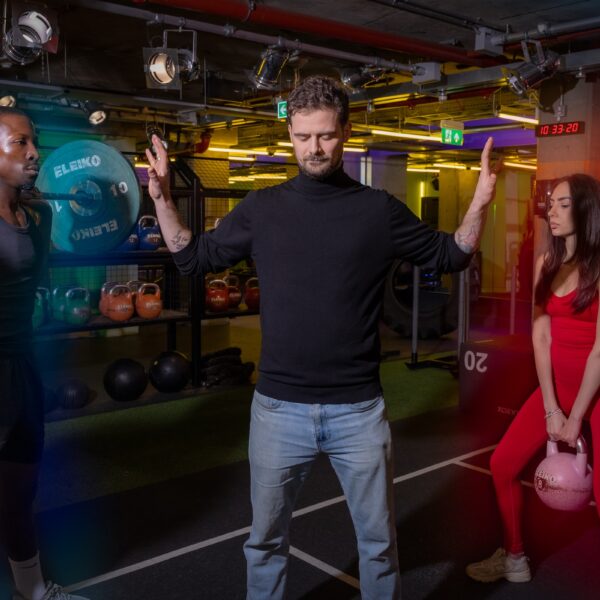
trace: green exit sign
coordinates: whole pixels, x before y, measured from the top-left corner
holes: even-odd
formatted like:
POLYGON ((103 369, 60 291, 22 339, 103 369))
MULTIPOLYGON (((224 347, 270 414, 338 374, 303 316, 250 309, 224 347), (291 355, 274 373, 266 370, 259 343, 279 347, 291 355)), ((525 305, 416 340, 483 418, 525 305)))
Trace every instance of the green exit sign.
POLYGON ((458 146, 462 146, 464 140, 463 135, 463 131, 458 129, 442 128, 441 131, 441 141, 446 144, 458 146))
POLYGON ((280 119, 286 119, 287 117, 287 101, 279 101, 277 104, 277 118, 280 119))

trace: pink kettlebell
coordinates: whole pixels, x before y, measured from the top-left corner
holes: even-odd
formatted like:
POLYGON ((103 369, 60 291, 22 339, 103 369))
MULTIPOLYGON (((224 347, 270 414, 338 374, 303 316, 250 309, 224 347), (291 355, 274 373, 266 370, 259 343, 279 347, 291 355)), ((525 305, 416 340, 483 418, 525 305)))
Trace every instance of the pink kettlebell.
POLYGON ((592 497, 592 469, 587 463, 587 446, 584 438, 580 436, 576 443, 577 454, 565 452, 559 452, 556 441, 548 440, 546 458, 542 460, 536 470, 534 478, 534 487, 540 499, 548 506, 557 510, 574 511, 582 510, 588 505, 592 497))

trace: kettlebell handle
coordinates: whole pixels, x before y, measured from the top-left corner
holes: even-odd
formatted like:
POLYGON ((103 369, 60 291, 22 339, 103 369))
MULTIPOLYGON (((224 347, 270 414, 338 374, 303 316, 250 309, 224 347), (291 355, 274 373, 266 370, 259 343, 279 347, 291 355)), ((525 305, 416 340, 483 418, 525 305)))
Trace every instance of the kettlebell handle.
POLYGON ((79 287, 69 288, 64 297, 68 300, 72 300, 76 293, 81 295, 86 302, 89 301, 89 291, 87 288, 79 287))
POLYGON ((138 223, 140 228, 142 229, 155 227, 158 223, 158 222, 157 218, 153 215, 143 215, 139 218, 138 223), (147 221, 151 221, 152 223, 153 224, 149 226, 145 224, 147 221))
MULTIPOLYGON (((576 447, 577 454, 587 454, 588 451, 587 444, 584 437, 581 435, 577 438, 576 447)), ((556 441, 548 439, 547 444, 547 456, 553 455, 558 453, 558 446, 556 441)))
POLYGON ((148 290, 154 290, 152 294, 150 295, 158 296, 160 299, 160 288, 157 284, 146 282, 148 283, 143 283, 138 289, 138 295, 141 295, 139 296, 145 295, 145 291, 148 290))
POLYGON ((107 294, 111 296, 124 295, 131 297, 131 292, 130 288, 126 285, 122 284, 118 284, 111 287, 107 294))

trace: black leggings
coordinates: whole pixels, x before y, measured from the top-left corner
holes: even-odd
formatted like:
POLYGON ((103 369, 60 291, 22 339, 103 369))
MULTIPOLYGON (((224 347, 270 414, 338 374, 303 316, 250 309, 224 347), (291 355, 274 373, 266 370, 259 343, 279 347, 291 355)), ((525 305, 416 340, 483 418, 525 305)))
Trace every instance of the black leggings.
POLYGON ((0 461, 32 464, 40 462, 44 440, 44 391, 32 354, 18 354, 10 356, 0 354, 0 461))

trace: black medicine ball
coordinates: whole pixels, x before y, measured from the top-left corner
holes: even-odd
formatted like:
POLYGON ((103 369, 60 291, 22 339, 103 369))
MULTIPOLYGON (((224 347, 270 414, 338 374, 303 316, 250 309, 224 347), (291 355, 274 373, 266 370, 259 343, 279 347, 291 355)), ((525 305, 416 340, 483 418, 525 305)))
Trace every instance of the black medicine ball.
POLYGON ((169 351, 159 354, 153 361, 149 369, 149 378, 151 383, 158 391, 167 393, 180 391, 186 386, 190 378, 191 368, 190 362, 184 354, 174 351, 169 351))
POLYGON ((111 398, 117 401, 131 401, 140 397, 146 389, 148 380, 144 367, 141 363, 129 358, 122 358, 114 361, 108 366, 105 372, 103 381, 105 390, 111 398))
POLYGON ((91 393, 89 388, 86 383, 79 379, 69 379, 58 387, 55 394, 58 404, 65 409, 78 409, 83 407, 89 403, 91 399, 91 393))

